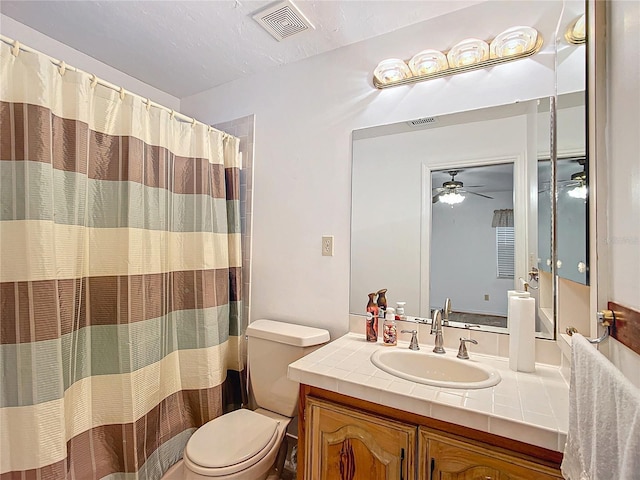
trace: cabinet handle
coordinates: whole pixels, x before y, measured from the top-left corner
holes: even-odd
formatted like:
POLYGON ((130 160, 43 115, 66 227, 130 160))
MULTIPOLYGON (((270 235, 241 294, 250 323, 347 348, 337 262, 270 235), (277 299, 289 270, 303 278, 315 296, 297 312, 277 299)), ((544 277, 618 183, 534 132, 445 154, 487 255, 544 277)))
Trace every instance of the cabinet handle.
POLYGON ((404 480, 404 466, 405 452, 404 448, 402 448, 400 454, 400 480, 404 480))

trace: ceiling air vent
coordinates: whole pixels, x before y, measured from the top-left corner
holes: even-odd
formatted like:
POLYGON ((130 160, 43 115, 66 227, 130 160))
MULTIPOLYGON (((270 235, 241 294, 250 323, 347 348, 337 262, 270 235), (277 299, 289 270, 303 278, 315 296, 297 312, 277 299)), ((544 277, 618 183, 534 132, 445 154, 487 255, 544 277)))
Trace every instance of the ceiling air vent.
POLYGON ((299 9, 289 0, 275 3, 256 14, 253 17, 261 26, 277 40, 281 41, 289 37, 307 30, 316 29, 299 9))
POLYGON ((425 118, 415 119, 417 120, 408 121, 407 124, 411 126, 419 126, 429 124, 433 124, 437 122, 437 118, 435 117, 423 117, 425 118))

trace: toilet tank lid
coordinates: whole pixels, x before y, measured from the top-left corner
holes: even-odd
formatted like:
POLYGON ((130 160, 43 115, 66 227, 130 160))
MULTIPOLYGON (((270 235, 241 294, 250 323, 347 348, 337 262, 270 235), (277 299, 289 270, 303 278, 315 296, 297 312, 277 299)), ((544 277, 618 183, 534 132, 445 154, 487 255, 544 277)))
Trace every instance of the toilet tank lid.
POLYGON ((294 346, 303 347, 318 345, 330 341, 329 331, 323 329, 312 327, 263 319, 252 321, 247 328, 246 333, 248 337, 265 339, 294 346))

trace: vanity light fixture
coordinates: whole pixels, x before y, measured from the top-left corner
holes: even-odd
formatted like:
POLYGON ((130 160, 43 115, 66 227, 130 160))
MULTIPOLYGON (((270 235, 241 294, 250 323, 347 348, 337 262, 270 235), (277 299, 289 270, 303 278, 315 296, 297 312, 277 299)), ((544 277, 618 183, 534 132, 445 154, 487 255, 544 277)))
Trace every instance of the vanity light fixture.
POLYGON ((380 62, 374 71, 373 80, 374 86, 379 89, 402 85, 489 67, 510 61, 528 57, 538 52, 544 43, 540 34, 533 27, 519 26, 510 28, 499 34, 489 43, 479 39, 469 38, 458 43, 447 52, 442 52, 430 49, 421 51, 407 61, 396 59, 387 59, 380 62))
POLYGON ((439 201, 452 206, 460 203, 464 201, 465 197, 462 195, 456 192, 449 192, 451 193, 446 193, 442 195, 439 197, 439 201))
POLYGON ((576 19, 572 23, 568 28, 565 34, 565 38, 569 43, 574 44, 582 44, 586 42, 586 17, 584 13, 583 15, 576 19))

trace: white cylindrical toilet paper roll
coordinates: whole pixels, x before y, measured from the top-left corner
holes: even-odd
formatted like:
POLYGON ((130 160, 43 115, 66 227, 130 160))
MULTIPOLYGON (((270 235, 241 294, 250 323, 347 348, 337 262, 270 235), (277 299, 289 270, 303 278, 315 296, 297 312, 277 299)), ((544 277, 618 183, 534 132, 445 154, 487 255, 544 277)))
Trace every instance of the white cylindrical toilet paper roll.
POLYGON ((524 372, 531 372, 535 371, 535 299, 528 297, 522 297, 517 295, 513 295, 508 298, 509 303, 508 307, 509 315, 508 319, 510 336, 509 346, 510 366, 512 370, 524 372))
POLYGON ((518 321, 512 319, 510 298, 515 296, 520 297, 529 297, 530 293, 525 291, 513 290, 508 290, 508 300, 507 323, 510 337, 509 338, 509 366, 511 370, 517 371, 518 353, 519 323, 518 321))

